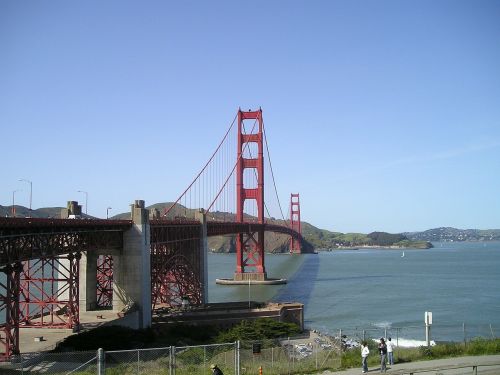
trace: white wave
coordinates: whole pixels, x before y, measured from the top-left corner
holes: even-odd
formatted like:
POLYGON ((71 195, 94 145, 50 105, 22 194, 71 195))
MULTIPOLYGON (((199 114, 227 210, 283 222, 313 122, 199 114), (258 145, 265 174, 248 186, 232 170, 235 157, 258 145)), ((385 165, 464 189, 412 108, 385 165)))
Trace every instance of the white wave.
POLYGON ((374 325, 375 327, 384 329, 387 328, 387 329, 391 328, 392 324, 389 322, 379 322, 377 323, 373 323, 373 327, 374 325))

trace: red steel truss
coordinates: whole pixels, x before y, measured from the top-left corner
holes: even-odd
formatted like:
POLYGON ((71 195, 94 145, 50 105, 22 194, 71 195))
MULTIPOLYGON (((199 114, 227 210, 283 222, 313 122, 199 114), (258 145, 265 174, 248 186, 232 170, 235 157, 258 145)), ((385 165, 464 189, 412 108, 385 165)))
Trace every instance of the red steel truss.
POLYGON ((178 307, 182 305, 182 301, 187 299, 191 305, 200 305, 203 300, 203 288, 202 283, 204 271, 200 255, 201 227, 200 222, 169 222, 157 220, 151 220, 151 270, 152 304, 153 311, 163 307, 178 307))
POLYGON ((123 245, 123 232, 131 227, 131 220, 86 220, 52 219, 16 218, 0 218, 0 266, 26 260, 48 258, 79 251, 115 249, 121 249, 123 245))
POLYGON ((113 257, 108 255, 100 255, 97 260, 97 307, 102 308, 112 308, 113 288, 113 257))
POLYGON ((0 287, 2 291, 0 294, 0 315, 5 315, 5 323, 0 325, 0 361, 5 361, 9 359, 11 355, 19 354, 19 302, 20 280, 20 274, 23 267, 19 262, 12 265, 7 265, 0 269, 0 272, 5 273, 5 282, 0 282, 0 287))
MULTIPOLYGON (((240 223, 244 223, 244 204, 246 199, 251 199, 256 201, 258 223, 264 224, 264 170, 263 147, 263 125, 262 110, 245 112, 238 110, 238 144, 237 152, 236 217, 236 221, 240 223), (257 180, 257 188, 245 188, 243 178, 245 169, 254 169, 257 180), (255 120, 258 124, 257 132, 248 134, 244 133, 243 120, 255 120), (256 158, 244 158, 244 152, 245 148, 249 147, 248 143, 256 143, 258 148, 258 153, 256 158)), ((251 273, 259 275, 258 278, 262 279, 266 278, 266 272, 264 264, 264 230, 263 227, 254 232, 238 233, 236 240, 237 262, 235 274, 235 279, 244 279, 243 273, 251 273)))
POLYGON ((23 268, 20 279, 19 324, 26 328, 79 328, 79 261, 81 256, 78 252, 66 255, 42 259, 37 259, 25 262, 23 268))
MULTIPOLYGON (((301 228, 300 207, 300 200, 299 193, 295 194, 292 193, 290 199, 290 223, 291 229, 301 235, 301 228)), ((290 253, 301 253, 301 242, 295 237, 291 235, 290 244, 290 253)))
POLYGON ((94 251, 98 249, 121 249, 123 245, 123 232, 132 226, 131 221, 50 219, 22 218, 0 218, 0 265, 2 272, 6 275, 4 283, 0 283, 0 316, 5 315, 5 323, 0 324, 0 359, 6 359, 19 351, 19 323, 26 327, 46 327, 79 328, 79 251, 94 251), (23 267, 22 261, 27 262, 23 267))

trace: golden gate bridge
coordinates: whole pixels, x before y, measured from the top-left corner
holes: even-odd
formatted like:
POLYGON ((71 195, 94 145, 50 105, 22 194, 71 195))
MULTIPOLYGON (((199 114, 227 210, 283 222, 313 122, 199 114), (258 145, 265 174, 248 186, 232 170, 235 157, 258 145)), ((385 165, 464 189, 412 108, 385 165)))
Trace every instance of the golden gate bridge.
POLYGON ((87 311, 106 307, 118 311, 140 311, 137 327, 151 326, 153 312, 161 308, 181 306, 185 299, 193 306, 207 304, 207 239, 216 236, 235 236, 236 260, 233 282, 265 282, 269 280, 265 266, 265 232, 273 232, 287 238, 290 253, 297 254, 311 250, 301 235, 299 194, 290 194, 289 217, 284 217, 276 186, 264 125, 262 110, 246 111, 239 109, 224 137, 202 169, 175 202, 161 212, 146 210, 144 201, 136 201, 131 210, 131 220, 7 218, 0 218, 0 270, 5 276, 0 283, 0 315, 5 315, 5 321, 0 323, 0 359, 6 360, 19 352, 19 328, 80 328, 79 314, 82 309, 87 311), (264 180, 265 173, 271 176, 274 195, 281 218, 277 220, 271 215, 269 206, 272 199, 266 200, 264 180))

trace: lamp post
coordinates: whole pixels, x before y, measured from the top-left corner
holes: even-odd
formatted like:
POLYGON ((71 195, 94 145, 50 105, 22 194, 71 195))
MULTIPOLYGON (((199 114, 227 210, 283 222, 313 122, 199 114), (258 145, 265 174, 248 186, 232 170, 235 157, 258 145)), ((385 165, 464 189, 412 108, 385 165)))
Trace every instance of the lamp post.
POLYGON ((80 190, 79 190, 76 192, 83 193, 84 193, 86 198, 85 199, 85 213, 87 216, 88 212, 88 192, 80 190))
POLYGON ((26 182, 30 184, 30 197, 29 204, 30 218, 32 215, 31 216, 32 208, 32 181, 25 179, 19 179, 20 182, 26 182))
POLYGON ((106 212, 106 219, 109 219, 109 210, 113 209, 111 207, 107 207, 106 212))
POLYGON ((23 191, 21 189, 17 189, 12 192, 12 204, 11 215, 12 217, 16 217, 15 200, 15 193, 19 191, 23 191))

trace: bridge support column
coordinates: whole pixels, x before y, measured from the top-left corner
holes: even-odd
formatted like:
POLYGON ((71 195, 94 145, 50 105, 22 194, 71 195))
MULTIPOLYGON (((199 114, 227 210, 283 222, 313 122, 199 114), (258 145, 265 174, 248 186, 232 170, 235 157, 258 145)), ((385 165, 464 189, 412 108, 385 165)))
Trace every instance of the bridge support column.
POLYGON ((201 295, 202 304, 207 304, 208 302, 208 245, 207 226, 206 213, 203 208, 199 210, 199 211, 195 213, 195 218, 200 221, 201 225, 200 242, 200 269, 201 271, 200 280, 202 284, 202 297, 201 295))
MULTIPOLYGON (((291 229, 301 234, 301 226, 300 205, 300 198, 299 193, 295 194, 292 193, 290 197, 290 225, 291 229)), ((297 253, 295 254, 301 253, 301 244, 299 240, 293 236, 291 236, 289 249, 291 253, 297 253)))
POLYGON ((79 286, 80 290, 79 295, 79 301, 80 311, 91 311, 96 309, 97 305, 97 291, 96 287, 97 273, 97 259, 98 255, 94 252, 83 252, 80 261, 80 279, 79 286))
POLYGON ((8 265, 0 269, 0 272, 5 274, 5 284, 1 281, 0 286, 2 290, 0 294, 0 311, 5 312, 5 324, 2 325, 0 332, 0 360, 8 360, 11 355, 19 354, 19 307, 20 285, 20 276, 22 268, 21 263, 16 263, 13 265, 8 265))
POLYGON ((132 313, 135 309, 138 313, 137 328, 145 328, 151 326, 152 315, 151 306, 151 281, 150 236, 149 213, 145 208, 144 201, 138 200, 132 206, 132 215, 133 227, 124 233, 123 244, 123 251, 119 256, 113 257, 113 309, 132 313))

